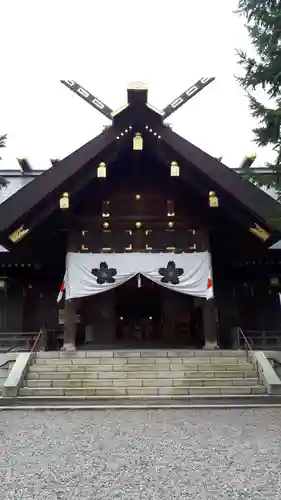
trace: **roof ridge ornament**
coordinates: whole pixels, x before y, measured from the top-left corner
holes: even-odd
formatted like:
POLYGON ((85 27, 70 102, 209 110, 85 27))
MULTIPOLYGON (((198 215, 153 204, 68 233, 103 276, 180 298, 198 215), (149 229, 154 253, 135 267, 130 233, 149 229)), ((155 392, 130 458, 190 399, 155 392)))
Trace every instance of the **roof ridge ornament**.
POLYGON ((127 85, 127 90, 148 90, 148 85, 146 83, 142 82, 132 82, 127 85))

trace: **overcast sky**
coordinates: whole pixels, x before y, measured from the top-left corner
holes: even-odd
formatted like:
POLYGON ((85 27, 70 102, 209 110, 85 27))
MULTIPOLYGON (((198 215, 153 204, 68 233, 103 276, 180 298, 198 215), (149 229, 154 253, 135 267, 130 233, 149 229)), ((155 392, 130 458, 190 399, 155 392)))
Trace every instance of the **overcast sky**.
MULTIPOLYGON (((120 107, 126 100, 126 85, 133 81, 143 81, 149 85, 149 101, 161 109, 202 76, 215 76, 217 80, 171 116, 172 129, 214 156, 223 155, 225 163, 232 167, 238 166, 245 154, 255 152, 257 147, 252 143, 253 121, 249 112, 247 99, 234 78, 238 71, 235 48, 248 48, 249 44, 243 20, 233 14, 239 0, 143 0, 138 2, 130 0, 0 0, 1 79, 0 84, 0 133, 8 133, 8 147, 0 152, 3 159, 1 168, 17 167, 15 156, 28 156, 34 168, 48 168, 50 158, 62 158, 99 133, 107 120, 89 105, 62 85, 59 79, 74 79, 114 109, 120 107)), ((263 165, 269 153, 260 150, 256 164, 263 165)))

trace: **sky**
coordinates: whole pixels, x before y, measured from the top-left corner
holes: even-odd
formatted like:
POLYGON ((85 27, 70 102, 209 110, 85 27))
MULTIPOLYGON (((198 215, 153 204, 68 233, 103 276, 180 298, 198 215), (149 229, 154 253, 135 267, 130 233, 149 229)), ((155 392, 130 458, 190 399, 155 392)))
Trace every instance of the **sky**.
POLYGON ((170 117, 169 121, 175 131, 213 156, 223 156, 224 164, 237 168, 246 154, 257 152, 256 166, 263 166, 271 157, 270 150, 258 150, 253 141, 252 129, 255 124, 249 112, 247 98, 233 76, 241 71, 237 63, 236 48, 250 49, 243 19, 233 13, 239 0, 144 0, 140 2, 125 0, 40 0, 1 0, 0 9, 1 76, 0 81, 0 133, 8 133, 7 149, 1 150, 0 168, 18 168, 16 157, 28 157, 34 169, 44 169, 50 167, 50 158, 63 158, 99 133, 104 125, 109 123, 101 114, 61 84, 59 79, 73 79, 116 110, 126 102, 126 89, 129 82, 142 81, 148 85, 150 103, 161 109, 202 76, 215 76, 216 80, 170 117))

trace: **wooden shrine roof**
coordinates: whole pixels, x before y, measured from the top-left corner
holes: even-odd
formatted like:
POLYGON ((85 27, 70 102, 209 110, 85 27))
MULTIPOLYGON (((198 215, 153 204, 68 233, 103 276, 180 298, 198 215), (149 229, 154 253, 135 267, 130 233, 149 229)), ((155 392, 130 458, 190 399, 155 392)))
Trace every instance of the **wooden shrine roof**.
POLYGON ((279 204, 260 189, 241 177, 235 172, 174 132, 163 123, 163 117, 157 111, 146 105, 146 92, 143 99, 135 99, 133 90, 129 92, 133 96, 126 107, 113 120, 112 125, 86 144, 44 172, 5 201, 0 206, 0 227, 1 243, 11 245, 9 238, 12 232, 23 227, 32 231, 32 227, 49 216, 58 206, 60 196, 62 192, 69 191, 71 196, 71 187, 79 174, 83 178, 84 167, 92 160, 98 162, 103 161, 103 154, 110 149, 115 149, 117 155, 122 142, 117 140, 122 131, 141 132, 146 133, 147 128, 152 128, 157 134, 161 143, 173 151, 174 159, 180 163, 182 168, 189 165, 201 176, 207 179, 214 190, 221 191, 228 197, 230 206, 233 200, 248 214, 253 228, 259 228, 269 233, 266 243, 270 245, 281 238, 277 221, 281 219, 281 208, 279 204))
POLYGON ((236 172, 194 145, 171 130, 170 128, 164 127, 162 134, 163 141, 184 158, 194 165, 201 173, 209 178, 216 186, 220 187, 243 204, 245 208, 265 222, 269 223, 276 218, 280 218, 281 214, 281 207, 279 203, 262 190, 243 178, 236 172))

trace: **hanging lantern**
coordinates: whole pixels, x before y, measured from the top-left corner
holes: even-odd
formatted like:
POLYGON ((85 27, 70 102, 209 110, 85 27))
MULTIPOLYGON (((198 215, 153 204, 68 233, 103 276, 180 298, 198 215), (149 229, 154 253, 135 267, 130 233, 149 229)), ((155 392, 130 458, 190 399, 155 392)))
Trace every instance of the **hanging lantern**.
POLYGON ((106 169, 106 164, 103 162, 101 162, 98 167, 97 170, 97 177, 100 178, 106 178, 107 174, 106 169))
POLYGON ((138 221, 135 223, 136 228, 139 229, 142 227, 142 223, 138 221))
POLYGON ((170 169, 170 173, 171 177, 179 177, 180 173, 180 168, 177 162, 176 161, 172 161, 171 164, 170 169))
POLYGON ((140 288, 141 288, 141 274, 139 273, 137 277, 137 287, 140 288))
POLYGON ((6 292, 7 286, 7 279, 9 279, 5 277, 1 277, 0 280, 0 292, 6 292))
POLYGON ((133 150, 135 151, 139 151, 143 150, 143 139, 140 133, 136 133, 133 139, 133 150))
POLYGON ((69 194, 66 192, 62 194, 60 200, 60 209, 63 210, 69 209, 69 194))
POLYGON ((217 197, 215 192, 214 191, 210 191, 209 194, 209 206, 212 208, 218 208, 219 206, 219 202, 218 197, 217 197))

